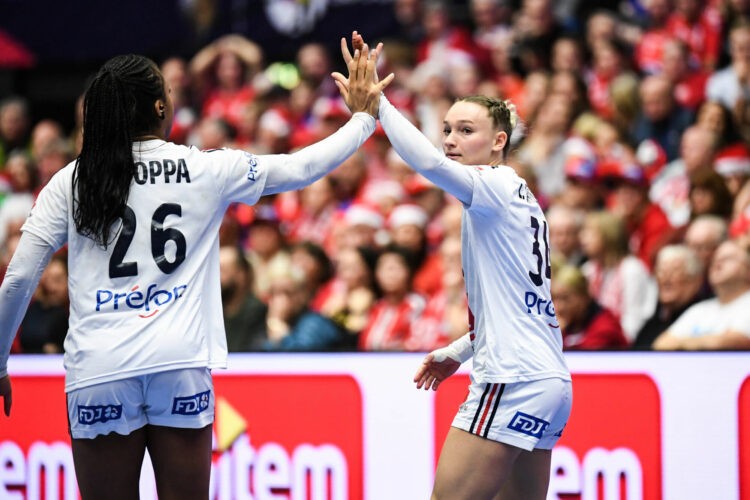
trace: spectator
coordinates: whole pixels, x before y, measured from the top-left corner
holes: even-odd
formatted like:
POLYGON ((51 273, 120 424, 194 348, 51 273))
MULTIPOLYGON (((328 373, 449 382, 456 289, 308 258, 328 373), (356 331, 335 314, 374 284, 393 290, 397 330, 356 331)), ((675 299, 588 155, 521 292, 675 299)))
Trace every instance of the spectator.
POLYGON ((201 117, 223 118, 235 127, 239 125, 243 106, 255 99, 258 92, 253 83, 254 78, 260 73, 263 59, 262 49, 255 43, 239 35, 226 35, 204 47, 189 61, 190 72, 194 79, 202 102, 201 117))
POLYGON ((703 281, 700 292, 700 299, 704 299, 713 297, 714 293, 708 281, 708 271, 714 254, 719 245, 728 239, 729 228, 726 220, 714 215, 702 215, 695 218, 688 226, 685 233, 684 240, 685 244, 693 250, 698 256, 704 270, 703 281))
POLYGON ((375 249, 380 247, 385 222, 383 217, 378 211, 363 204, 355 204, 348 207, 343 214, 339 224, 337 224, 334 230, 334 246, 337 251, 347 248, 364 247, 375 249))
POLYGON ((69 141, 62 139, 57 139, 47 144, 39 153, 36 163, 38 174, 40 187, 44 187, 50 180, 53 176, 73 159, 73 152, 69 141))
POLYGON ((590 213, 586 216, 581 233, 582 248, 588 259, 582 266, 582 270, 588 281, 590 294, 597 302, 617 316, 629 343, 633 341, 636 334, 648 318, 652 315, 657 294, 656 285, 642 261, 628 252, 628 238, 623 221, 609 212, 600 211, 590 213))
POLYGON ((388 246, 380 254, 377 260, 375 271, 375 278, 380 297, 372 308, 369 322, 359 337, 359 349, 365 351, 399 351, 407 349, 413 331, 412 326, 422 313, 425 306, 425 298, 413 291, 412 282, 415 269, 412 255, 405 249, 395 246, 388 246))
POLYGON ((715 156, 718 138, 715 133, 703 127, 693 126, 686 130, 681 139, 680 157, 668 163, 660 173, 652 180, 649 196, 653 202, 658 203, 669 219, 673 227, 678 228, 682 227, 690 221, 690 206, 689 201, 690 177, 699 171, 712 169, 715 156))
POLYGON ((625 222, 626 230, 629 235, 629 249, 632 254, 638 256, 648 269, 652 269, 656 255, 660 248, 674 239, 675 232, 669 221, 659 205, 651 202, 648 195, 649 185, 645 172, 638 164, 626 164, 620 166, 616 175, 610 209, 625 222))
POLYGON ((268 300, 271 281, 270 274, 272 267, 290 267, 290 258, 285 237, 282 232, 278 215, 274 207, 267 203, 260 203, 255 206, 255 217, 249 228, 247 244, 247 257, 254 271, 255 279, 252 289, 256 296, 265 302, 268 300))
MULTIPOLYGON (((5 168, 7 176, 9 191, 9 196, 35 194, 38 188, 38 172, 36 167, 31 158, 25 152, 17 151, 10 155, 6 163, 5 168)), ((2 203, 0 200, 0 207, 2 203)))
POLYGON ((459 236, 448 236, 442 242, 440 249, 440 257, 441 267, 440 272, 441 284, 440 289, 429 297, 423 312, 416 321, 407 346, 408 350, 430 351, 446 345, 464 335, 468 329, 468 304, 463 276, 461 257, 461 242, 459 236))
POLYGON ((336 202, 330 177, 326 176, 299 191, 299 208, 289 222, 289 237, 291 241, 310 241, 322 245, 328 250, 332 249, 331 239, 335 222, 336 202))
POLYGON ((674 5, 675 9, 667 19, 666 30, 673 37, 684 42, 689 49, 690 62, 694 67, 712 70, 717 66, 721 49, 722 29, 722 22, 719 12, 714 6, 700 0, 675 0, 674 5))
POLYGON ((558 269, 554 270, 551 288, 552 298, 555 305, 555 311, 562 333, 564 350, 587 350, 622 349, 628 345, 617 317, 611 312, 599 304, 590 296, 587 281, 582 272, 576 266, 564 265, 558 269))
POLYGON ((161 64, 161 71, 165 80, 170 86, 172 90, 171 94, 175 109, 173 122, 169 138, 173 142, 180 144, 185 144, 190 132, 198 119, 193 100, 192 76, 188 68, 188 64, 182 57, 170 57, 161 64))
POLYGON ((52 257, 44 271, 25 316, 21 324, 19 337, 21 352, 28 354, 42 353, 54 354, 63 352, 63 345, 68 329, 68 308, 69 304, 68 287, 67 257, 63 254, 59 254, 52 257))
POLYGON ((266 320, 267 306, 252 293, 251 286, 253 282, 252 269, 249 263, 238 246, 221 246, 219 254, 220 276, 224 324, 229 352, 261 351, 266 340, 266 320))
POLYGON ((597 158, 593 147, 590 142, 580 137, 571 137, 565 142, 563 149, 565 156, 565 162, 564 166, 566 178, 565 187, 557 199, 558 203, 569 208, 586 212, 603 207, 604 192, 597 171, 597 158))
POLYGON ((390 231, 390 242, 409 251, 412 255, 414 265, 416 269, 414 276, 413 284, 415 291, 427 296, 434 294, 440 287, 441 264, 438 254, 431 252, 428 246, 426 231, 428 221, 428 214, 420 206, 412 204, 404 204, 395 208, 388 218, 388 227, 390 231))
POLYGON ((268 339, 264 345, 265 351, 331 351, 340 349, 342 341, 342 333, 331 320, 309 309, 309 297, 304 275, 300 270, 288 265, 275 265, 269 274, 270 282, 267 317, 266 322, 268 339))
POLYGON ((456 62, 469 60, 476 61, 478 52, 470 34, 467 30, 453 22, 448 3, 442 0, 426 0, 423 7, 422 25, 424 29, 424 36, 416 46, 417 63, 429 60, 439 61, 446 69, 456 62))
POLYGON ((561 29, 553 14, 552 2, 548 0, 523 0, 519 11, 515 17, 513 25, 513 30, 516 41, 515 49, 518 56, 518 62, 522 72, 527 73, 533 71, 537 71, 549 68, 550 63, 549 59, 555 39, 560 35, 561 29))
POLYGON ((307 289, 307 293, 310 298, 310 308, 314 311, 319 312, 321 301, 321 293, 323 288, 333 277, 333 264, 329 257, 321 246, 309 241, 302 241, 292 246, 290 258, 291 258, 291 266, 303 272, 305 286, 307 289))
MULTIPOLYGON (((549 90, 550 94, 555 94, 564 96, 570 103, 572 113, 571 122, 580 116, 583 112, 588 111, 589 107, 586 84, 582 77, 573 71, 563 70, 553 72, 549 85, 549 90)), ((568 130, 572 123, 568 123, 568 130)))
POLYGON ((554 198, 562 191, 565 183, 564 162, 565 164, 564 145, 573 117, 572 101, 562 94, 549 94, 540 106, 532 128, 517 150, 517 160, 529 165, 534 175, 539 181, 538 190, 544 198, 554 198))
POLYGON ((707 81, 710 75, 705 69, 692 67, 689 60, 689 48, 684 42, 678 39, 670 39, 664 43, 663 48, 661 74, 673 83, 676 102, 681 106, 692 111, 697 110, 705 98, 705 90, 707 81))
POLYGON ((583 211, 570 208, 563 205, 554 205, 547 211, 546 216, 549 226, 550 248, 552 260, 557 260, 565 264, 575 266, 579 266, 584 262, 585 258, 580 245, 580 232, 583 225, 584 215, 583 211))
POLYGON ((664 150, 669 161, 678 158, 681 138, 683 133, 693 121, 693 113, 676 102, 674 96, 674 84, 664 76, 647 76, 642 81, 640 87, 640 96, 642 107, 642 111, 636 120, 632 134, 634 143, 637 144, 647 139, 654 139, 664 150))
POLYGON ((296 60, 301 80, 307 83, 314 91, 315 97, 334 97, 338 96, 335 85, 329 77, 332 67, 330 56, 323 44, 311 42, 301 46, 297 52, 296 60))
POLYGON ((4 165, 9 153, 16 149, 28 149, 28 135, 31 122, 29 108, 26 99, 16 96, 12 96, 0 101, 0 166, 4 165))
POLYGON ((651 0, 642 3, 646 13, 645 28, 635 43, 634 58, 636 66, 642 74, 658 74, 663 70, 664 56, 664 47, 673 37, 666 31, 666 23, 671 11, 671 0, 651 0))
POLYGON ((627 61, 624 47, 613 40, 601 40, 592 46, 592 71, 588 83, 588 97, 592 110, 602 118, 609 119, 614 115, 611 101, 610 86, 615 79, 627 71, 627 61))
POLYGON ((611 96, 611 105, 612 109, 611 122, 617 130, 620 137, 628 137, 633 129, 636 120, 641 109, 641 105, 639 95, 639 80, 637 76, 631 73, 627 72, 614 78, 609 85, 609 92, 611 96))
POLYGON ((727 350, 750 349, 750 254, 736 242, 730 240, 721 244, 713 257, 709 271, 709 278, 711 285, 716 293, 716 297, 699 302, 688 309, 661 335, 654 341, 653 348, 659 350, 727 350))
POLYGON ((718 101, 725 105, 728 109, 735 111, 739 102, 747 100, 744 96, 750 73, 750 25, 738 24, 731 28, 729 35, 729 46, 731 61, 727 67, 714 71, 707 81, 706 88, 706 99, 718 101))
POLYGON ((335 268, 334 277, 324 286, 319 299, 319 311, 325 316, 333 320, 347 334, 345 342, 346 347, 356 348, 359 334, 367 326, 369 319, 369 313, 376 299, 374 277, 374 271, 377 255, 375 251, 367 247, 351 247, 341 249, 336 255, 334 264, 335 268))
POLYGON ((733 198, 725 180, 720 174, 713 170, 701 170, 692 175, 689 196, 691 211, 691 219, 701 215, 715 215, 727 220, 732 216, 733 198))
POLYGON ((654 273, 658 289, 658 299, 654 313, 646 322, 638 333, 632 347, 638 350, 650 350, 655 339, 662 333, 689 307, 701 299, 701 288, 703 284, 704 268, 698 255, 689 247, 685 245, 669 245, 662 248, 657 255, 654 273))
POLYGON ((207 150, 219 149, 232 146, 233 140, 235 136, 235 132, 232 126, 226 120, 222 118, 206 116, 199 121, 194 134, 190 137, 189 142, 196 146, 200 149, 207 150))
POLYGON ((580 75, 584 73, 585 69, 585 63, 584 52, 579 38, 572 36, 564 35, 557 38, 554 43, 552 48, 550 66, 554 73, 558 73, 562 72, 574 75, 580 75))
POLYGON ((731 147, 742 141, 736 127, 732 111, 719 101, 713 100, 709 100, 703 102, 698 109, 695 126, 703 127, 713 132, 717 135, 717 149, 720 151, 727 147, 731 147))
POLYGON ((65 140, 64 133, 62 127, 57 121, 49 119, 44 119, 35 124, 31 131, 30 154, 33 160, 38 161, 44 151, 48 149, 49 144, 65 140))

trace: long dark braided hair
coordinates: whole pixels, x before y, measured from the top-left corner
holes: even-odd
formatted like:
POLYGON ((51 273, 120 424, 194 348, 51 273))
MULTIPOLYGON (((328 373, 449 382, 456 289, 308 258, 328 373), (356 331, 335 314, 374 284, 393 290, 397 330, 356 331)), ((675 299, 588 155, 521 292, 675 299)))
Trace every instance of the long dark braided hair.
POLYGON ((134 173, 132 146, 134 138, 151 133, 159 128, 159 118, 154 107, 156 100, 165 99, 163 78, 156 64, 146 57, 135 55, 124 55, 112 58, 104 64, 91 82, 85 94, 83 108, 83 140, 81 152, 77 159, 73 179, 73 191, 74 199, 73 218, 78 232, 106 248, 110 242, 112 224, 123 215, 134 173))

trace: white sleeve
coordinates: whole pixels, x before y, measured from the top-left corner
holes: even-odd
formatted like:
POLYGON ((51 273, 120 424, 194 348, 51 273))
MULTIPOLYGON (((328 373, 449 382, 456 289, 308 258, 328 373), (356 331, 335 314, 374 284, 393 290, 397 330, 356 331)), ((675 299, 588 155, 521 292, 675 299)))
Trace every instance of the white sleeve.
POLYGON ((326 138, 320 141, 291 154, 275 155, 259 155, 258 160, 264 163, 267 169, 267 178, 262 194, 267 195, 303 188, 324 176, 342 163, 358 149, 370 136, 375 131, 375 118, 364 112, 358 112, 353 114, 352 118, 337 131, 326 138))
POLYGON ((466 166, 448 158, 431 144, 428 139, 392 105, 383 95, 379 104, 379 116, 382 126, 395 150, 412 168, 424 176, 440 188, 454 196, 466 205, 471 205, 473 194, 473 178, 470 171, 466 166))
POLYGON ((23 232, 13 257, 9 265, 4 279, 0 288, 0 377, 7 375, 7 365, 10 349, 19 326, 25 314, 32 295, 49 260, 54 252, 54 248, 42 238, 30 232, 23 232))

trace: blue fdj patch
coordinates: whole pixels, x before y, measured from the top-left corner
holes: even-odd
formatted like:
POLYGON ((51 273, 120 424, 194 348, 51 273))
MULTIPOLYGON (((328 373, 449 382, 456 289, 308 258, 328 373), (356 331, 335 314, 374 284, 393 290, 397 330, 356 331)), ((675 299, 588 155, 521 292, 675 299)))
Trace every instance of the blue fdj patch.
POLYGON ((172 414, 187 415, 196 415, 207 409, 209 405, 210 391, 211 390, 199 393, 192 396, 180 397, 175 397, 173 400, 172 414))
POLYGON ((103 423, 112 420, 120 419, 122 414, 122 405, 106 405, 86 406, 78 405, 78 422, 82 425, 91 425, 97 423, 103 423))
POLYGON ((533 437, 541 438, 544 431, 549 425, 547 421, 519 411, 518 410, 508 425, 508 428, 533 437))

